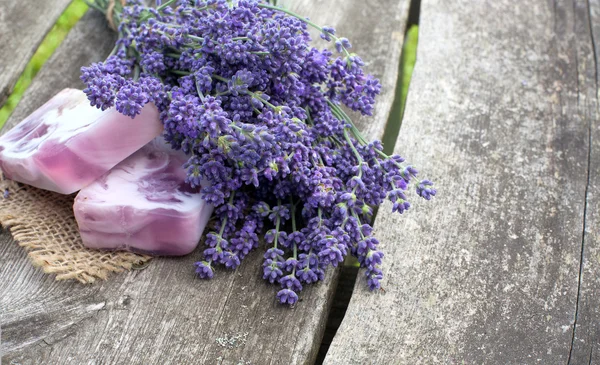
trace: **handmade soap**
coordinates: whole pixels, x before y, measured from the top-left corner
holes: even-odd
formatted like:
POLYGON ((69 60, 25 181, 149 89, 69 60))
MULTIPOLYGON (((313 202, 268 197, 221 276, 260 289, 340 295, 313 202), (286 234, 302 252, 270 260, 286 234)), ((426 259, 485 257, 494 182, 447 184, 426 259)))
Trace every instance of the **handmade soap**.
POLYGON ((118 112, 114 109, 103 111, 89 105, 86 95, 80 90, 72 89, 64 89, 14 128, 0 138, 0 167, 7 178, 40 188, 66 194, 73 193, 92 182, 110 169, 159 135, 163 128, 156 107, 152 104, 147 104, 139 115, 133 119, 118 112))
POLYGON ((185 255, 194 250, 212 213, 213 207, 205 202, 200 196, 198 189, 193 189, 185 183, 186 171, 182 166, 188 158, 182 152, 171 149, 162 138, 157 138, 125 160, 94 182, 80 191, 76 197, 74 205, 74 211, 84 245, 91 248, 123 250, 161 255, 185 255))

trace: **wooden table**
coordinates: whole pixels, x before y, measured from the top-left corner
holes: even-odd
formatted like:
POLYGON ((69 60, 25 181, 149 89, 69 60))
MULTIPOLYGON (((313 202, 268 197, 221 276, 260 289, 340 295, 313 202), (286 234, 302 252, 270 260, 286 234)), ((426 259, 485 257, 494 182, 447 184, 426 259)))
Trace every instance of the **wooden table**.
MULTIPOLYGON (((403 216, 389 214, 392 206, 384 203, 374 224, 385 254, 383 292, 369 293, 360 271, 345 317, 328 350, 324 364, 600 364, 600 138, 597 42, 600 38, 600 0, 529 1, 414 0, 288 0, 288 6, 322 24, 331 25, 352 40, 355 49, 368 63, 368 70, 381 79, 384 88, 373 119, 359 119, 359 125, 370 138, 381 138, 394 100, 401 50, 410 7, 420 10, 418 56, 401 130, 395 149, 436 181, 439 192, 434 202, 420 203, 403 216)), ((196 279, 191 268, 199 252, 180 259, 156 259, 148 269, 117 275, 93 285, 57 281, 31 266, 24 252, 5 231, 0 237, 0 314, 2 362, 8 364, 307 364, 315 362, 340 272, 331 271, 325 282, 303 291, 300 302, 293 310, 275 304, 273 288, 260 278, 260 253, 255 251, 235 273, 221 272, 210 282, 196 279)), ((34 80, 4 130, 8 129, 64 87, 80 87, 79 67, 106 58, 115 39, 100 15, 90 11, 74 28, 34 80)), ((31 54, 69 1, 5 0, 0 5, 0 105, 8 94, 31 54)))

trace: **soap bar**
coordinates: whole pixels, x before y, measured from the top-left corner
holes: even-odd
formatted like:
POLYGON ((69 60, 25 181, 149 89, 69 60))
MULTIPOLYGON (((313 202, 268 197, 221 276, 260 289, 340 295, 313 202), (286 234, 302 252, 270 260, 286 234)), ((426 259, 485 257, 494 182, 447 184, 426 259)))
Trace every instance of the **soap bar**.
POLYGON ((15 127, 0 138, 0 167, 7 178, 43 189, 65 194, 73 193, 97 179, 117 164, 161 134, 162 127, 156 107, 152 104, 147 104, 136 118, 125 116, 113 109, 103 111, 91 106, 82 90, 66 89, 59 93, 15 127))
POLYGON ((193 189, 185 182, 186 172, 183 166, 187 158, 183 152, 173 150, 159 137, 116 166, 96 181, 81 190, 75 198, 74 211, 84 245, 91 248, 121 250, 160 255, 184 255, 193 251, 198 244, 202 233, 212 213, 213 207, 205 202, 201 197, 198 189, 193 189))

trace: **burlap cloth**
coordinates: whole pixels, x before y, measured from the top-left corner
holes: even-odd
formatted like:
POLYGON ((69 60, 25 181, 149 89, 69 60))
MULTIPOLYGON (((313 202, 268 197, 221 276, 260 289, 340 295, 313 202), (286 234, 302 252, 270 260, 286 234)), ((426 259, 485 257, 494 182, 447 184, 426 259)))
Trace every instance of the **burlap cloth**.
POLYGON ((106 279, 110 273, 144 267, 152 257, 150 256, 124 252, 109 252, 89 249, 83 246, 72 208, 75 195, 63 195, 0 179, 0 224, 11 232, 16 242, 28 252, 28 256, 34 265, 42 268, 45 273, 55 274, 57 280, 75 279, 83 283, 91 283, 98 279, 106 279), (8 189, 8 196, 1 197, 4 190, 8 189))

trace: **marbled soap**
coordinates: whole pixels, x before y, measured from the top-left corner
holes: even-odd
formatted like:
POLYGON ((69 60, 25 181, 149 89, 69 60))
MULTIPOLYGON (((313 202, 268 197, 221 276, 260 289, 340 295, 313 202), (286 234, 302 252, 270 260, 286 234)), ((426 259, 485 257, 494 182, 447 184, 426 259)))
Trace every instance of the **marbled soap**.
POLYGON ((148 103, 134 120, 121 114, 114 109, 103 111, 91 106, 82 90, 66 89, 59 93, 15 127, 0 138, 0 167, 7 178, 40 188, 66 194, 73 193, 92 182, 110 169, 159 135, 163 128, 156 107, 148 103))
POLYGON ((198 189, 192 189, 185 183, 186 171, 182 166, 188 158, 182 152, 172 150, 161 138, 157 138, 109 171, 98 180, 81 190, 75 199, 74 210, 84 244, 88 247, 103 249, 124 250, 161 255, 185 255, 194 250, 212 213, 213 207, 207 204, 200 196, 198 189))

